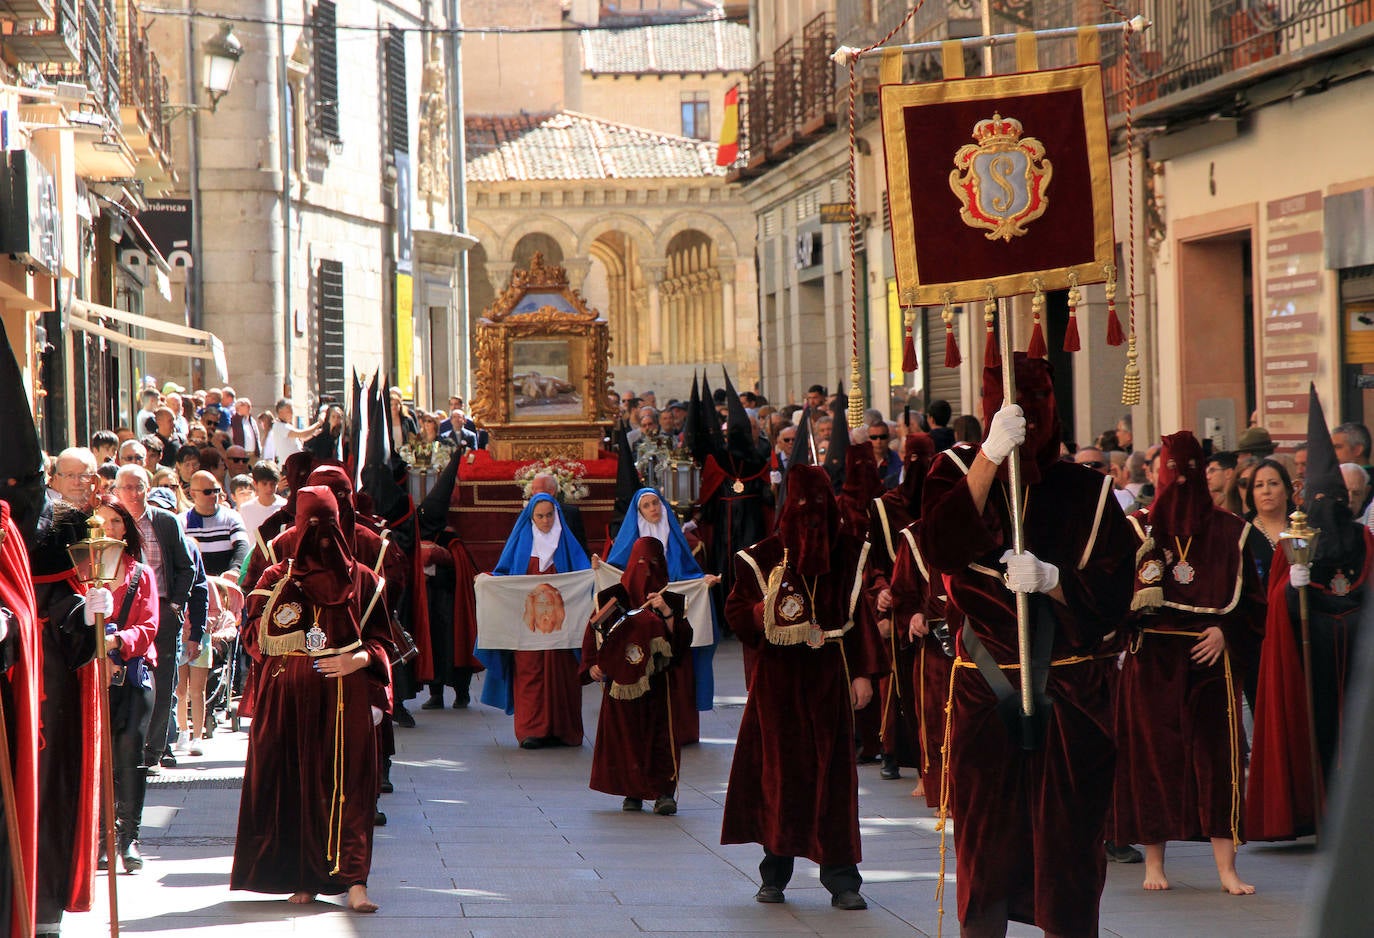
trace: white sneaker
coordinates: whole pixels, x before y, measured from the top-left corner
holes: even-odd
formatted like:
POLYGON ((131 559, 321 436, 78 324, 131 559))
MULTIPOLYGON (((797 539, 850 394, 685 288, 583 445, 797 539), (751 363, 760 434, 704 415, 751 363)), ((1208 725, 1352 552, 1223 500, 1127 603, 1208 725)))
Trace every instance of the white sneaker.
POLYGON ((173 747, 174 751, 185 752, 190 742, 190 735, 189 731, 182 731, 178 735, 173 747))
POLYGON ((199 757, 203 755, 202 745, 202 740, 195 739, 190 741, 186 749, 187 755, 193 757, 199 757))

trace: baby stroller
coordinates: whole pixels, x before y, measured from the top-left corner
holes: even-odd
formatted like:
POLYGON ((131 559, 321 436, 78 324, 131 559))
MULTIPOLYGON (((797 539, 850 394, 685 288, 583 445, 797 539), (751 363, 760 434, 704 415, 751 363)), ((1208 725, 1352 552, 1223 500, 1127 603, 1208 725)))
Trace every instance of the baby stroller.
POLYGON ((238 731, 237 701, 234 695, 239 647, 239 624, 245 603, 244 593, 237 583, 223 576, 209 576, 210 602, 207 618, 206 630, 213 649, 212 661, 206 687, 206 735, 209 736, 218 725, 218 716, 221 710, 234 731, 238 731))

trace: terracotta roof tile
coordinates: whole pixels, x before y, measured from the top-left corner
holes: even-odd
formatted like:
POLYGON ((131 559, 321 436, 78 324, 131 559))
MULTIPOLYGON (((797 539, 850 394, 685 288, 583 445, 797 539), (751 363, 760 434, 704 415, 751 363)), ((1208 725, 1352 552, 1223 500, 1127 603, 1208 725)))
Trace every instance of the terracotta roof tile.
POLYGON ((581 32, 584 71, 603 74, 694 73, 748 70, 752 65, 752 49, 747 25, 718 17, 679 23, 644 26, 620 30, 585 30, 581 32))
POLYGON ((533 115, 468 116, 465 127, 468 158, 467 179, 473 182, 596 179, 662 178, 699 178, 719 175, 724 171, 715 165, 717 145, 711 142, 658 133, 594 118, 575 111, 533 115))

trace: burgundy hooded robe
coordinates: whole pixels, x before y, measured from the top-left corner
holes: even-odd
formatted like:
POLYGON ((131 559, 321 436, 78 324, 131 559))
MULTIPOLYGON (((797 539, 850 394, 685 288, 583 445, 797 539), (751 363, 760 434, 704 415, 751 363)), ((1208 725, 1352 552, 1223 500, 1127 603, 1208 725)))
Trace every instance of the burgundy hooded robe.
POLYGON ((957 611, 948 608, 942 579, 937 579, 932 589, 929 569, 920 553, 918 543, 919 521, 899 531, 896 539, 897 551, 892 577, 894 635, 902 635, 910 663, 910 671, 902 690, 901 709, 909 726, 914 730, 917 767, 923 779, 926 805, 931 808, 939 808, 944 760, 943 752, 945 711, 952 662, 933 631, 913 641, 905 640, 911 617, 919 612, 925 614, 928 627, 932 629, 942 621, 947 621, 952 634, 957 634, 961 624, 957 611))
POLYGON ((830 571, 814 581, 816 619, 828 633, 846 629, 816 649, 805 643, 776 644, 765 637, 766 618, 785 626, 791 621, 807 622, 809 601, 796 614, 783 604, 799 596, 812 579, 799 577, 790 565, 781 573, 782 589, 767 602, 768 582, 784 559, 783 539, 775 534, 736 555, 735 582, 725 606, 726 619, 743 644, 757 649, 752 684, 738 734, 724 808, 722 843, 758 843, 777 856, 803 856, 828 867, 859 863, 861 857, 850 681, 859 676, 874 678, 883 670, 867 605, 861 601, 863 544, 847 537, 834 539, 830 571))
MULTIPOLYGON (((1115 724, 1118 750, 1111 840, 1121 844, 1240 838, 1245 737, 1241 722, 1241 674, 1234 656, 1203 667, 1190 658, 1199 633, 1214 625, 1221 629, 1229 649, 1250 644, 1262 621, 1264 595, 1245 545, 1253 530, 1248 523, 1228 512, 1213 507, 1202 529, 1183 540, 1196 578, 1184 585, 1174 574, 1181 557, 1173 544, 1157 544, 1137 564, 1138 584, 1162 588, 1162 603, 1142 608, 1133 615, 1128 629, 1129 647, 1121 668, 1115 705, 1115 724), (1140 571, 1153 560, 1156 565, 1141 577, 1140 571)), ((1129 518, 1139 546, 1151 531, 1151 509, 1142 509, 1129 518)))
MULTIPOLYGON (((1058 568, 1067 606, 1033 595, 1032 602, 1051 602, 1057 622, 1050 660, 1084 657, 1081 662, 1050 667, 1046 694, 1054 703, 1042 748, 1026 753, 998 715, 995 694, 976 669, 956 666, 951 712, 953 740, 949 761, 956 844, 959 919, 965 921, 1005 900, 1009 918, 1067 936, 1097 935, 1099 899, 1105 882, 1105 820, 1110 801, 1115 757, 1111 717, 1111 680, 1116 664, 1107 641, 1127 615, 1131 596, 1134 540, 1112 494, 1112 481, 1085 467, 1050 460, 1027 489, 1024 528, 1026 550, 1058 568)), ((998 480, 980 514, 969 491, 966 475, 980 449, 962 443, 940 454, 926 480, 919 545, 927 563, 944 577, 951 605, 959 610, 996 663, 1014 666, 1018 661, 1015 597, 1005 584, 1000 557, 1012 545, 1006 485, 998 480)), ((1001 672, 1019 689, 1019 671, 1014 667, 1001 672)), ((971 661, 960 641, 960 660, 971 661)))
MULTIPOLYGON (((313 538, 303 537, 294 563, 269 567, 251 596, 246 614, 258 627, 245 631, 247 651, 260 663, 256 714, 249 744, 230 887, 258 892, 339 894, 368 881, 379 770, 372 710, 377 688, 389 682, 393 648, 388 616, 375 574, 361 563, 325 561, 333 569, 328 595, 348 597, 324 606, 311 597, 326 594, 300 578, 301 569, 311 565, 313 538), (295 633, 303 633, 317 623, 324 632, 328 653, 369 652, 369 665, 342 678, 326 678, 313 668, 315 659, 306 653, 271 653, 295 633)), ((320 512, 334 520, 320 525, 338 536, 337 512, 327 488, 304 488, 297 525, 315 516, 314 502, 328 500, 331 504, 320 512)))
POLYGON ((684 613, 684 605, 677 601, 671 627, 657 612, 644 606, 646 596, 667 587, 667 567, 661 543, 651 537, 637 540, 621 581, 636 612, 615 628, 626 631, 603 644, 595 628, 585 629, 579 673, 582 683, 591 683, 590 668, 600 666, 605 674, 589 785, 593 790, 647 801, 674 794, 677 788, 682 742, 675 730, 676 707, 670 687, 683 679, 677 664, 691 657, 692 629, 684 613), (634 569, 646 557, 647 573, 634 569), (648 685, 637 691, 631 687, 646 679, 648 685), (623 660, 610 659, 613 649, 623 660))

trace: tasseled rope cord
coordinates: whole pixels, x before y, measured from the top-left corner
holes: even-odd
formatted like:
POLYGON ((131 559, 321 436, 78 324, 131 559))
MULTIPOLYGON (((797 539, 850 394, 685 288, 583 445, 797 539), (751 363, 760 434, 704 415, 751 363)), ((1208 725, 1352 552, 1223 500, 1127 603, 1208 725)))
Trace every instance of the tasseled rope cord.
POLYGON ((1136 99, 1136 74, 1132 43, 1131 16, 1114 0, 1101 0, 1105 7, 1127 25, 1123 32, 1123 55, 1126 67, 1125 112, 1128 206, 1128 230, 1129 244, 1126 253, 1129 261, 1127 279, 1128 347, 1127 377, 1123 385, 1123 404, 1132 405, 1139 403, 1140 382, 1138 368, 1133 380, 1130 367, 1135 364, 1136 346, 1135 296, 1136 252, 1135 221, 1136 214, 1134 153, 1135 149, 1134 114, 1136 99))
POLYGON ((886 735, 889 713, 894 694, 900 701, 900 690, 898 684, 897 640, 895 626, 895 616, 893 616, 889 635, 890 653, 890 666, 887 692, 884 696, 882 717, 879 730, 880 740, 886 735))
POLYGON ((337 691, 337 701, 335 715, 335 748, 333 764, 333 791, 332 795, 326 858, 334 861, 331 876, 340 873, 343 822, 346 797, 343 786, 344 736, 344 704, 342 682, 342 676, 336 679, 337 691))
MULTIPOLYGON (((850 279, 849 303, 851 332, 851 377, 857 377, 859 364, 859 347, 857 299, 857 249, 859 236, 857 206, 856 163, 856 118, 855 113, 858 60, 865 54, 884 45, 902 30, 923 5, 926 0, 918 0, 901 20, 882 39, 861 49, 838 50, 834 58, 838 61, 846 62, 848 67, 848 162, 847 191, 849 207, 848 239, 849 243, 850 279)), ((851 411, 862 402, 856 401, 850 403, 851 411)))
MULTIPOLYGON (((937 938, 942 936, 947 858, 947 843, 950 789, 950 756, 953 729, 952 710, 955 688, 955 678, 959 670, 957 666, 951 668, 948 694, 946 699, 944 729, 941 751, 942 757, 937 828, 940 834, 939 855, 940 853, 939 875, 936 887, 937 915, 937 938)), ((958 665, 962 659, 956 658, 954 664, 958 665)))
POLYGON ((672 756, 673 772, 671 779, 675 784, 679 781, 679 765, 673 725, 673 711, 671 684, 671 677, 669 672, 665 670, 666 703, 668 718, 668 724, 670 751, 672 756))
POLYGON ((919 723, 919 730, 922 753, 921 775, 924 779, 929 774, 929 741, 927 733, 927 723, 925 709, 925 666, 926 644, 923 637, 919 652, 919 686, 916 707, 919 723))

